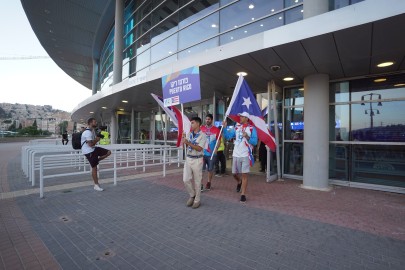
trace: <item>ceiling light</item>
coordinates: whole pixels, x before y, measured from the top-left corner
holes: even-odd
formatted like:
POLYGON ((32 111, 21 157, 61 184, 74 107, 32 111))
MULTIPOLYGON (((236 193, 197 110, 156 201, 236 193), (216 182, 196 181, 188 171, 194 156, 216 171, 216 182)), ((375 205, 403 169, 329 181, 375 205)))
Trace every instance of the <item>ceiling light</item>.
POLYGON ((271 8, 271 12, 274 12, 276 10, 272 9, 271 8))
POLYGON ((282 18, 282 16, 280 16, 279 19, 280 21, 282 18))
POLYGON ((122 100, 123 103, 128 103, 128 101, 126 100, 122 100))
POLYGON ((295 0, 295 3, 298 3, 298 0, 295 0))
POLYGON ((386 67, 390 66, 394 64, 394 62, 384 62, 379 64, 378 63, 377 67, 386 67))
POLYGON ((387 80, 386 78, 378 78, 380 79, 375 79, 374 82, 383 82, 387 80))
POLYGON ((295 79, 292 77, 286 77, 282 80, 287 81, 291 81, 295 79))
POLYGON ((216 28, 218 26, 216 24, 212 24, 211 26, 212 28, 216 28))
POLYGON ((394 87, 398 87, 405 86, 405 83, 398 83, 400 84, 395 84, 394 87))
POLYGON ((172 52, 170 51, 167 53, 172 54, 172 52))
POLYGON ((251 20, 253 21, 254 20, 254 16, 251 20))
POLYGON ((251 3, 249 6, 249 9, 253 9, 254 7, 253 3, 252 5, 251 3))
POLYGON ((247 33, 247 30, 245 30, 244 33, 247 33))
POLYGON ((245 72, 239 72, 235 75, 242 76, 244 76, 242 77, 247 76, 247 73, 245 72))
POLYGON ((260 24, 261 27, 263 27, 263 24, 260 24))
POLYGON ((124 111, 124 109, 122 108, 120 108, 119 111, 124 111))
POLYGON ((100 107, 103 109, 107 109, 107 107, 103 106, 104 107, 100 107))
POLYGON ((91 114, 95 113, 91 111, 92 112, 88 112, 91 114))
POLYGON ((301 91, 304 91, 304 88, 300 88, 297 90, 301 91))

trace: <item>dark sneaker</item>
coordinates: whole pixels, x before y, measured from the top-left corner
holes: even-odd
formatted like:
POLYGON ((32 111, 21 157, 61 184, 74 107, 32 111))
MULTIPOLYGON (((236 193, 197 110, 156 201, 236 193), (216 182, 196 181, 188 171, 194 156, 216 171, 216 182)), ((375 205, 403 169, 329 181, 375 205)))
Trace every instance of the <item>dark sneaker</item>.
POLYGON ((195 209, 199 207, 200 206, 200 202, 194 202, 192 206, 193 209, 195 209))
POLYGON ((245 195, 241 195, 240 202, 242 203, 246 203, 246 196, 245 195))
POLYGON ((204 187, 202 183, 201 185, 201 192, 205 191, 204 190, 204 187))
POLYGON ((191 207, 193 205, 195 197, 190 197, 187 202, 186 205, 187 207, 191 207))
POLYGON ((240 192, 241 188, 241 183, 239 183, 238 185, 237 183, 236 192, 240 192))
POLYGON ((212 189, 211 188, 211 183, 209 182, 207 182, 206 187, 205 189, 208 190, 212 189))

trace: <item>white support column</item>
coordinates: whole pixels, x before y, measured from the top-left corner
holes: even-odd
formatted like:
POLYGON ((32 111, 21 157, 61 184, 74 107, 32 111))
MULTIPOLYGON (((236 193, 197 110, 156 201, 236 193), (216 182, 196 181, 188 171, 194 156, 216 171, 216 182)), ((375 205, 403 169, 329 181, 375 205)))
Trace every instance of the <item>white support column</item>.
POLYGON ((111 130, 110 134, 111 136, 110 141, 111 139, 111 144, 116 144, 117 142, 117 134, 118 128, 117 119, 117 115, 115 111, 112 111, 111 118, 111 127, 110 125, 111 130))
POLYGON ((98 73, 98 68, 99 62, 98 60, 93 58, 93 65, 92 82, 92 93, 93 95, 97 93, 97 89, 98 73))
POLYGON ((115 11, 115 24, 114 45, 114 49, 113 72, 113 85, 114 85, 122 81, 123 50, 123 37, 124 19, 123 15, 124 11, 124 0, 116 0, 115 11))
POLYGON ((131 129, 130 134, 131 134, 130 138, 131 136, 131 142, 129 143, 133 144, 135 139, 135 112, 133 107, 131 110, 131 129))
POLYGON ((306 19, 320 14, 325 13, 329 11, 329 1, 323 0, 304 0, 303 7, 304 11, 303 18, 306 19))
POLYGON ((330 190, 329 183, 329 111, 329 75, 325 74, 317 74, 308 76, 304 80, 304 94, 305 98, 304 107, 304 122, 305 126, 304 131, 304 160, 303 183, 302 188, 321 190, 326 191, 330 190))

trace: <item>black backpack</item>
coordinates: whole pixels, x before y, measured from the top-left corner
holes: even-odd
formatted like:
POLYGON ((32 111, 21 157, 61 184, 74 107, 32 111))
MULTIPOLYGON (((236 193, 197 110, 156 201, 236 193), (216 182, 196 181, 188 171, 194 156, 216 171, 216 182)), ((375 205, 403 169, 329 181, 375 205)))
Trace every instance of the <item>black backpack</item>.
MULTIPOLYGON (((84 144, 85 142, 82 144, 81 143, 81 137, 83 132, 76 132, 78 133, 73 133, 72 136, 72 145, 73 149, 78 150, 80 150, 84 144)), ((86 130, 88 130, 87 128, 86 130)))
POLYGON ((78 133, 73 133, 72 136, 72 145, 73 149, 79 150, 79 148, 80 150, 82 146, 81 143, 81 138, 82 132, 76 132, 78 133))

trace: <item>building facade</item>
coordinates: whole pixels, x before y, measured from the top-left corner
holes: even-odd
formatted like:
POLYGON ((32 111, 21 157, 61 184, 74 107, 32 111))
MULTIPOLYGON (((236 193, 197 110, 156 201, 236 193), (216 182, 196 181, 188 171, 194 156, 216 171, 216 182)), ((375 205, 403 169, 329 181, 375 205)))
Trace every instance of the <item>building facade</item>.
POLYGON ((303 180, 303 188, 329 190, 331 184, 346 185, 405 193, 405 86, 405 38, 401 30, 405 24, 405 2, 400 0, 348 0, 139 0, 60 1, 44 1, 22 0, 23 7, 40 42, 58 65, 73 78, 90 89, 89 98, 79 103, 72 114, 73 121, 82 122, 92 116, 109 127, 112 141, 118 143, 136 143, 145 132, 151 143, 175 139, 176 130, 172 122, 161 113, 149 93, 162 94, 161 77, 194 66, 200 66, 202 100, 184 105, 186 115, 203 117, 212 112, 216 121, 221 122, 236 82, 238 72, 247 72, 246 78, 262 108, 272 103, 269 124, 278 139, 279 148, 276 154, 269 153, 270 169, 266 179, 285 177, 303 180))

